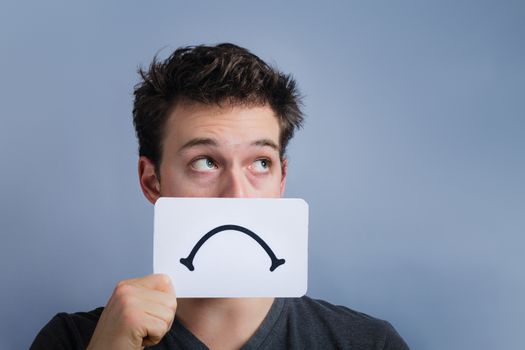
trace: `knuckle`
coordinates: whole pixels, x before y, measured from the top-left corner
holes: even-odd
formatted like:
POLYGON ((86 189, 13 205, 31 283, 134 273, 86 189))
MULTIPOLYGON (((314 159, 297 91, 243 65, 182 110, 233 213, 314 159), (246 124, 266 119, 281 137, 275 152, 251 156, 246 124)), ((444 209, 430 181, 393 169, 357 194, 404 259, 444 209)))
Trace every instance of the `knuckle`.
POLYGON ((165 319, 166 319, 167 323, 170 324, 174 321, 175 317, 175 312, 173 310, 169 309, 165 319))
POLYGON ((167 332, 168 332, 169 328, 168 327, 168 323, 165 322, 159 319, 156 319, 150 327, 147 332, 148 336, 148 342, 150 345, 154 345, 159 343, 167 332))
POLYGON ((116 287, 114 291, 114 295, 119 298, 121 298, 125 297, 131 293, 133 288, 132 286, 124 282, 119 282, 116 287))
POLYGON ((170 322, 168 321, 163 320, 159 320, 158 325, 159 333, 158 333, 161 339, 169 330, 170 322))
POLYGON ((162 284, 167 285, 171 285, 171 278, 166 274, 159 274, 158 277, 159 280, 162 284))
POLYGON ((127 294, 118 299, 118 303, 122 310, 132 310, 134 309, 134 305, 133 298, 129 295, 127 294))
POLYGON ((118 282, 115 289, 116 289, 120 288, 129 284, 129 281, 127 280, 122 280, 118 282))
POLYGON ((168 298, 164 298, 162 301, 162 304, 170 314, 174 314, 176 311, 178 303, 177 304, 177 299, 176 297, 168 296, 168 298))
POLYGON ((170 303, 169 307, 174 311, 176 311, 178 303, 177 304, 177 300, 178 299, 174 298, 173 299, 170 303))

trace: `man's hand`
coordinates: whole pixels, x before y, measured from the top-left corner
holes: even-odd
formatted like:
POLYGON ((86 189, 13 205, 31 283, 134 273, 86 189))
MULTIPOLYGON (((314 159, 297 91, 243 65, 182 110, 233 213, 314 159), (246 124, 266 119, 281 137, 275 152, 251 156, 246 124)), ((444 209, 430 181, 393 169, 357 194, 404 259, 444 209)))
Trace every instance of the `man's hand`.
POLYGON ((141 349, 145 346, 156 345, 170 329, 174 319, 177 306, 176 297, 170 279, 167 275, 154 274, 140 278, 125 280, 118 283, 99 320, 87 350, 104 349, 114 349, 118 350, 141 349))

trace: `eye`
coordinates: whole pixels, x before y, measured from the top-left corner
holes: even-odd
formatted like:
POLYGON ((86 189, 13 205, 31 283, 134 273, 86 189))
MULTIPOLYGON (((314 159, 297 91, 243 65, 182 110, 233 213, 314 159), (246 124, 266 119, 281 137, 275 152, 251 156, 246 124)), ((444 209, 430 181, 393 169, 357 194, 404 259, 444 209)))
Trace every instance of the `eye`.
POLYGON ((260 173, 265 173, 269 172, 271 163, 272 162, 268 159, 259 159, 255 161, 254 161, 251 167, 255 172, 260 173))
POLYGON ((211 158, 207 157, 203 157, 195 160, 191 163, 191 167, 195 170, 203 172, 207 172, 212 171, 217 168, 217 166, 215 162, 211 158))

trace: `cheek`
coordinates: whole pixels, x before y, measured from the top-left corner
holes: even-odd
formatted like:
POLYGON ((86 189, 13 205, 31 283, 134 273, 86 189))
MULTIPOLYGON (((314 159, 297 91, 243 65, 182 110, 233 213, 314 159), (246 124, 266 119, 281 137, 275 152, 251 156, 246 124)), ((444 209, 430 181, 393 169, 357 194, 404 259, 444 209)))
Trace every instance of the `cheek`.
POLYGON ((192 183, 182 183, 171 183, 166 186, 161 186, 161 195, 165 197, 212 197, 214 196, 208 188, 201 186, 196 186, 192 183))
POLYGON ((160 187, 161 191, 161 195, 165 197, 182 197, 186 196, 184 193, 188 186, 180 172, 175 169, 177 168, 162 168, 161 171, 160 187))
POLYGON ((257 195, 257 197, 280 197, 281 193, 281 175, 276 174, 271 176, 265 177, 251 177, 250 182, 253 189, 257 195))

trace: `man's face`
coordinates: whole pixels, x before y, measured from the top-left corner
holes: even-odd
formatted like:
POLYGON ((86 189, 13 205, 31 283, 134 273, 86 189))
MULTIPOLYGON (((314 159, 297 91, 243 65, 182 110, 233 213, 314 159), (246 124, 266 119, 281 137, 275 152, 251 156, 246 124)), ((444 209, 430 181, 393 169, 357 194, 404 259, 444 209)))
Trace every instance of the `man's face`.
POLYGON ((139 164, 139 173, 143 190, 147 198, 154 203, 159 196, 167 197, 280 197, 284 192, 286 173, 286 160, 281 164, 279 153, 279 139, 280 131, 277 119, 272 109, 268 106, 251 107, 241 106, 211 106, 200 104, 178 104, 169 116, 165 126, 162 148, 163 154, 159 169, 160 181, 154 173, 152 164, 147 158, 141 157, 139 164))

